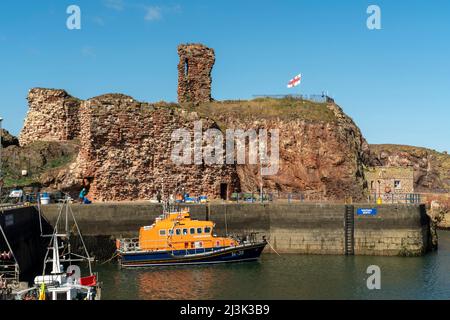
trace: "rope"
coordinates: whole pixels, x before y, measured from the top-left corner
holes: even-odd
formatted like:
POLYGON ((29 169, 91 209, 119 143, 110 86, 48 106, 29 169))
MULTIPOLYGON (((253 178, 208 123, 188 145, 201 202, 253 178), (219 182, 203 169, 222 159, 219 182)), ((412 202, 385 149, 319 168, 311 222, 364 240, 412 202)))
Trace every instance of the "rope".
POLYGON ((277 255, 281 257, 281 256, 273 247, 267 239, 266 241, 269 245, 270 247, 277 255))
POLYGON ((110 262, 111 261, 119 255, 119 253, 114 253, 112 257, 109 259, 101 263, 100 265, 103 265, 110 262))

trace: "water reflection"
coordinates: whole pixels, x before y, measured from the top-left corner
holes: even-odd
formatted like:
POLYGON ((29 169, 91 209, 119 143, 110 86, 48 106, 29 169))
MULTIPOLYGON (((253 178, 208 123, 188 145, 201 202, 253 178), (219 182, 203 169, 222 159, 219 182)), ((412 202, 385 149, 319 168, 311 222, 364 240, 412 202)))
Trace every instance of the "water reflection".
POLYGON ((179 267, 175 267, 158 270, 153 270, 139 273, 136 279, 139 299, 143 299, 147 300, 152 299, 162 300, 173 299, 185 299, 189 300, 204 299, 213 299, 212 292, 213 286, 217 285, 221 278, 214 277, 214 269, 207 267, 197 267, 193 268, 179 267))
POLYGON ((411 299, 450 299, 450 232, 440 232, 440 247, 438 252, 415 258, 358 256, 354 257, 336 256, 327 256, 285 255, 279 256, 268 254, 262 256, 261 262, 202 266, 165 267, 141 269, 119 269, 117 265, 110 264, 96 267, 104 284, 103 299, 143 299, 147 300, 162 299, 186 299, 190 300, 205 299, 411 299), (381 290, 368 290, 366 284, 367 277, 366 270, 369 265, 378 265, 381 269, 381 290))

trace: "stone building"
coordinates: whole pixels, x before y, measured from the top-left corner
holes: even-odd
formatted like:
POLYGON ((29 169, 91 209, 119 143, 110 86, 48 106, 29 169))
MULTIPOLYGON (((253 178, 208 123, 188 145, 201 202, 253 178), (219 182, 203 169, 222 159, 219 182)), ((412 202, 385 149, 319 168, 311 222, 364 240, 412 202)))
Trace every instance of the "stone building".
POLYGON ((379 167, 371 167, 366 170, 365 175, 368 185, 368 189, 371 194, 383 195, 384 194, 403 194, 414 193, 414 172, 413 168, 405 167, 385 167, 381 166, 379 167))
POLYGON ((191 103, 195 105, 211 101, 211 82, 212 84, 211 74, 212 68, 215 62, 215 55, 214 50, 201 44, 184 44, 178 46, 179 63, 178 66, 178 103, 191 103))

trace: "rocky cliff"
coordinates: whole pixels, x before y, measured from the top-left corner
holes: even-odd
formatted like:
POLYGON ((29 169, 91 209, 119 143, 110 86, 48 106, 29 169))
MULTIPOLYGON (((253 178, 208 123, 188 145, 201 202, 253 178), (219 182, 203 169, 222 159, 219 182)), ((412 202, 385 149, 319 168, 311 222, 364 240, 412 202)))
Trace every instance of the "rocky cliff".
POLYGON ((12 145, 3 150, 3 169, 6 175, 5 182, 5 187, 10 188, 17 186, 20 187, 32 186, 49 188, 53 190, 71 191, 79 189, 79 184, 71 176, 69 168, 70 164, 74 162, 79 151, 79 147, 77 141, 59 142, 34 141, 23 147, 12 145), (26 175, 22 175, 23 170, 27 171, 26 175))
POLYGON ((331 101, 327 103, 319 103, 298 99, 266 99, 246 101, 237 101, 215 102, 199 106, 196 110, 201 114, 212 118, 219 123, 222 129, 279 129, 280 139, 280 164, 277 175, 260 176, 259 165, 238 165, 238 173, 242 189, 246 191, 258 191, 261 181, 266 191, 296 192, 305 194, 309 199, 343 199, 350 196, 355 200, 361 200, 364 196, 366 187, 363 171, 364 164, 367 160, 368 146, 359 129, 340 107, 331 101))
POLYGON ((4 129, 0 129, 1 131, 1 143, 3 148, 16 145, 17 147, 19 144, 19 142, 17 138, 9 133, 8 131, 4 129))
POLYGON ((412 146, 385 144, 370 145, 370 149, 368 165, 373 166, 387 166, 410 167, 414 169, 414 188, 416 192, 441 192, 450 190, 450 156, 446 153, 441 153, 430 149, 412 146))
POLYGON ((342 199, 350 196, 357 200, 364 197, 365 185, 363 167, 367 157, 368 146, 357 126, 334 102, 319 103, 298 99, 258 99, 247 101, 212 102, 190 107, 164 103, 152 104, 139 102, 128 96, 117 94, 109 94, 83 101, 76 99, 62 90, 34 89, 30 91, 30 111, 21 135, 21 143, 26 146, 36 141, 57 140, 62 144, 76 137, 79 142, 79 153, 52 179, 48 177, 43 185, 55 188, 63 186, 67 190, 79 188, 85 179, 90 181, 91 195, 95 200, 119 200, 146 199, 164 186, 168 190, 184 189, 193 194, 206 194, 212 197, 220 197, 224 191, 229 195, 235 191, 257 192, 262 180, 264 191, 301 192, 311 199, 342 199), (280 129, 280 168, 275 175, 261 177, 258 165, 209 165, 203 164, 177 166, 171 160, 171 135, 176 129, 185 128, 192 133, 194 122, 202 120, 203 132, 209 128, 217 128, 224 132, 228 128, 243 129, 280 129), (77 120, 60 110, 77 109, 77 120), (48 125, 42 119, 52 114, 54 124, 48 125), (45 115, 35 115, 35 110, 44 110, 45 115))

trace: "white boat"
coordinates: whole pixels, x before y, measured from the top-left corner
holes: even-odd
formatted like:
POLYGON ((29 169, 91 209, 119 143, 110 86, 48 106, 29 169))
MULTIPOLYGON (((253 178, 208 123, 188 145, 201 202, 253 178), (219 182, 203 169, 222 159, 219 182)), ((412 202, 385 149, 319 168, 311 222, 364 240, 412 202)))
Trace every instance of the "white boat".
POLYGON ((43 237, 49 237, 50 241, 44 261, 43 271, 42 275, 35 277, 33 287, 16 293, 15 300, 100 300, 101 294, 101 286, 97 278, 97 274, 93 274, 91 263, 93 260, 89 255, 80 232, 79 228, 72 210, 70 206, 71 201, 70 197, 66 197, 63 201, 58 217, 56 221, 53 234, 49 235, 43 235, 43 237), (69 217, 72 217, 74 224, 74 228, 77 232, 81 240, 85 256, 71 252, 70 239, 69 217), (77 264, 73 264, 79 262, 87 262, 89 269, 89 276, 81 277, 81 269, 77 264), (59 233, 58 229, 60 225, 64 225, 64 233, 59 233), (51 263, 51 269, 50 274, 46 273, 51 263), (68 266, 64 270, 64 265, 68 266))

